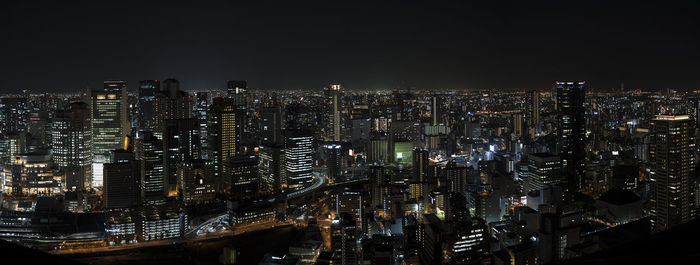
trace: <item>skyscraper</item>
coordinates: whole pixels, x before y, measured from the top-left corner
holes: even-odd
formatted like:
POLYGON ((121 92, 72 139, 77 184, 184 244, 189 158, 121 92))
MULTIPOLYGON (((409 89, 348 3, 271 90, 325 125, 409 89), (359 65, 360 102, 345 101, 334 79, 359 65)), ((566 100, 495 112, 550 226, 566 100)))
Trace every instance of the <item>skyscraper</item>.
POLYGON ((330 104, 326 105, 327 109, 326 115, 328 123, 326 127, 327 135, 326 140, 331 141, 336 141, 336 142, 341 140, 341 128, 342 130, 341 112, 342 96, 344 92, 344 88, 338 84, 333 84, 328 87, 323 90, 330 104))
POLYGON ((311 132, 307 130, 287 130, 283 133, 285 134, 284 147, 284 172, 288 190, 289 189, 301 189, 312 184, 313 178, 312 170, 313 160, 312 153, 313 155, 313 138, 311 132))
POLYGON ((237 108, 233 99, 229 98, 215 98, 210 106, 208 116, 208 143, 210 152, 209 156, 211 160, 212 173, 218 184, 219 189, 223 188, 223 180, 230 177, 228 170, 227 164, 230 158, 241 153, 241 144, 244 110, 237 108))
POLYGON ((586 150, 585 133, 585 94, 588 89, 589 85, 586 81, 573 81, 561 82, 557 81, 555 84, 557 94, 558 128, 558 153, 562 160, 562 166, 566 175, 566 180, 568 188, 570 192, 575 192, 581 189, 583 185, 582 181, 584 176, 586 150))
POLYGON ((695 125, 689 115, 657 115, 650 123, 651 142, 649 150, 650 172, 650 179, 652 183, 652 194, 650 202, 651 206, 652 226, 654 231, 662 231, 686 222, 695 217, 694 211, 695 201, 695 168, 696 164, 695 153, 695 125))
POLYGON ((80 190, 90 186, 90 182, 92 178, 92 164, 93 160, 90 124, 90 114, 87 103, 82 102, 72 102, 68 110, 55 112, 52 123, 52 139, 53 159, 55 164, 63 169, 66 177, 65 183, 65 187, 69 190, 75 189, 80 190))
POLYGON ((89 93, 91 101, 90 102, 92 130, 93 150, 93 154, 106 156, 112 150, 120 148, 123 142, 125 136, 129 134, 130 129, 127 117, 127 109, 126 81, 104 81, 104 85, 103 89, 90 89, 89 93))
POLYGON ((420 182, 427 181, 428 172, 429 158, 429 153, 427 150, 417 149, 417 148, 413 150, 413 165, 414 177, 413 175, 414 181, 420 182))
POLYGON ((134 159, 133 151, 120 149, 113 151, 110 163, 104 164, 104 194, 105 208, 110 209, 123 209, 132 207, 138 204, 140 192, 139 186, 141 177, 140 172, 140 161, 134 159))
POLYGON ((559 183, 561 180, 560 176, 561 164, 561 158, 550 153, 536 153, 534 154, 529 154, 526 160, 527 166, 527 170, 523 177, 525 183, 524 188, 524 192, 543 189, 547 185, 551 185, 559 183))
POLYGON ((260 114, 261 123, 260 126, 261 140, 261 144, 269 146, 278 145, 282 143, 282 136, 281 132, 282 126, 282 109, 278 105, 273 107, 269 107, 263 108, 260 114))
POLYGON ((530 134, 533 135, 539 132, 540 114, 540 94, 538 90, 533 90, 529 92, 530 96, 530 103, 528 106, 528 110, 529 120, 528 125, 530 129, 530 134))
POLYGON ((135 143, 135 155, 136 159, 141 161, 141 175, 143 178, 141 181, 141 197, 144 202, 148 204, 157 204, 164 201, 165 189, 165 176, 164 167, 163 144, 161 140, 156 138, 152 132, 145 132, 141 131, 137 136, 135 143))
POLYGON ((181 90, 180 89, 179 81, 175 79, 167 79, 163 81, 163 90, 156 93, 154 99, 154 117, 153 121, 154 125, 154 131, 156 136, 160 136, 165 127, 166 120, 175 119, 187 119, 192 118, 193 103, 192 98, 189 94, 181 90))
POLYGON ((103 170, 102 165, 106 162, 109 151, 116 149, 121 148, 125 138, 130 132, 130 127, 127 110, 127 94, 125 81, 104 81, 104 85, 102 89, 89 89, 91 120, 93 162, 92 175, 92 186, 102 186, 103 178, 103 170))
POLYGON ((228 96, 234 100, 235 105, 245 107, 247 104, 247 81, 243 80, 227 80, 227 88, 228 96))
POLYGON ((2 128, 1 132, 5 134, 27 132, 29 121, 29 111, 27 99, 22 97, 5 97, 0 100, 0 113, 2 116, 2 128))
POLYGON ((144 80, 139 82, 138 100, 139 120, 139 125, 141 130, 149 130, 153 128, 154 108, 154 100, 156 93, 160 91, 160 82, 157 80, 144 80))
POLYGON ((167 195, 171 197, 179 195, 182 196, 182 189, 184 184, 179 181, 178 175, 179 171, 177 167, 179 163, 202 159, 201 158, 199 123, 196 119, 176 119, 174 120, 165 120, 163 127, 163 144, 165 183, 167 195))
POLYGON ((207 112, 209 105, 209 92, 196 92, 195 96, 195 100, 193 108, 193 112, 192 116, 199 122, 200 130, 200 139, 202 144, 201 148, 203 152, 203 157, 206 157, 208 149, 207 130, 207 112))

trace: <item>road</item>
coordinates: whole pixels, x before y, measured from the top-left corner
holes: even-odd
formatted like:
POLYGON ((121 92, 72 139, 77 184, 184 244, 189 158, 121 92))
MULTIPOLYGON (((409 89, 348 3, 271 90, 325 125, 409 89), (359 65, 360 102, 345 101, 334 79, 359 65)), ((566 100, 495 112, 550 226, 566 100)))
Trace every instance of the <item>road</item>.
POLYGON ((307 193, 321 187, 327 183, 327 176, 320 174, 322 173, 314 172, 315 178, 313 179, 317 180, 311 185, 310 186, 300 190, 287 194, 287 198, 289 199, 297 197, 307 193))
MULTIPOLYGON (((229 229, 221 231, 200 233, 198 235, 195 229, 190 233, 194 232, 196 236, 189 235, 177 238, 141 242, 133 244, 127 244, 110 246, 81 248, 67 248, 47 251, 48 253, 65 255, 72 254, 81 254, 114 252, 124 250, 152 247, 173 245, 196 242, 235 236, 247 233, 265 230, 277 227, 294 225, 292 221, 276 221, 270 222, 239 226, 232 230, 229 229)), ((219 217, 213 218, 207 222, 212 222, 219 217)))

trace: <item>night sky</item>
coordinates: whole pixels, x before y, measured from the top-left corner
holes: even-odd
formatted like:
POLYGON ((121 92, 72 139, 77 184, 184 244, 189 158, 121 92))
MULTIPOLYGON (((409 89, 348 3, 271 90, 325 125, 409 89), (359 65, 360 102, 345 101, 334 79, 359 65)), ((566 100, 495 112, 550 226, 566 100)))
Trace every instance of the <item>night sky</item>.
POLYGON ((547 88, 556 80, 575 79, 589 80, 594 88, 617 88, 623 81, 626 88, 658 89, 665 88, 683 89, 700 87, 700 3, 658 3, 639 1, 530 1, 478 1, 486 3, 388 1, 362 2, 256 1, 247 5, 236 1, 149 2, 67 1, 1 1, 0 13, 0 92, 16 92, 22 89, 41 91, 81 90, 90 87, 100 87, 103 79, 120 79, 128 81, 130 89, 135 90, 138 80, 177 78, 186 90, 223 88, 227 79, 247 79, 251 88, 281 89, 290 88, 319 89, 328 83, 337 82, 350 89, 387 88, 408 86, 420 88, 547 88))

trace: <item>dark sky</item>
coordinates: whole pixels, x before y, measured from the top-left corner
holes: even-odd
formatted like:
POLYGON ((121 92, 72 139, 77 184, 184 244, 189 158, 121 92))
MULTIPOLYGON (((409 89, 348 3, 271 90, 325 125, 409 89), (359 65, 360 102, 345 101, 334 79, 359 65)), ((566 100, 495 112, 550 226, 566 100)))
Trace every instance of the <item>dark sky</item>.
POLYGON ((253 88, 301 88, 318 89, 331 82, 339 82, 349 89, 398 87, 404 84, 420 88, 549 88, 554 80, 586 79, 596 88, 617 88, 622 81, 627 88, 655 89, 668 87, 679 89, 700 87, 700 4, 635 1, 479 1, 474 3, 439 1, 314 2, 304 1, 257 1, 247 4, 236 1, 141 1, 147 3, 116 1, 57 1, 29 1, 1 1, 0 13, 0 92, 16 92, 23 88, 44 91, 75 90, 101 86, 102 79, 124 79, 135 89, 137 80, 176 77, 186 89, 224 88, 226 79, 246 79, 253 88))

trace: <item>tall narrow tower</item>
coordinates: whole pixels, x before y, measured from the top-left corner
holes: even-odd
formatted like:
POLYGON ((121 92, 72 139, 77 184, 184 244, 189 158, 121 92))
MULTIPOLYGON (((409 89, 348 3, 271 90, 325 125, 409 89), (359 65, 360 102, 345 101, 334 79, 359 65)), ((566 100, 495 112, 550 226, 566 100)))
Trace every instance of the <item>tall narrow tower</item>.
POLYGON ((558 129, 558 152, 562 160, 562 166, 566 175, 566 182, 570 192, 575 192, 579 190, 583 187, 583 180, 585 164, 585 109, 584 105, 585 101, 585 93, 589 86, 586 81, 570 81, 562 82, 556 81, 555 86, 557 93, 557 107, 559 124, 558 129))
POLYGON ((650 178, 652 182, 652 194, 650 202, 651 206, 652 226, 654 231, 662 231, 691 220, 694 216, 695 196, 694 192, 695 184, 695 125, 689 115, 658 115, 650 122, 651 130, 651 141, 649 149, 650 167, 651 167, 650 178))

